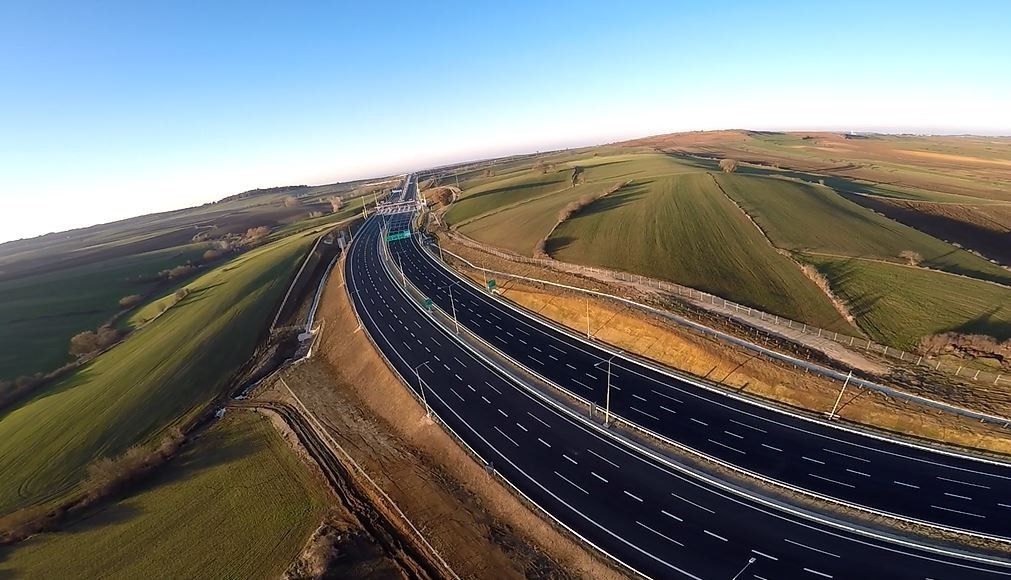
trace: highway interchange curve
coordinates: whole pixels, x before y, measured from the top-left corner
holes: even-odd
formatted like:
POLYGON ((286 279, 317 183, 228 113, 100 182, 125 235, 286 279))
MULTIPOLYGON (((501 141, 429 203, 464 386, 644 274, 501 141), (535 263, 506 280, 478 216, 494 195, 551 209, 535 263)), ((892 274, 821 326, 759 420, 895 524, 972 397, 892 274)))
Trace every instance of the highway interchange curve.
MULTIPOLYGON (((679 471, 668 463, 625 446, 605 430, 539 397, 474 355, 438 324, 401 287, 401 275, 393 276, 380 258, 382 218, 371 218, 356 238, 344 266, 348 290, 366 331, 386 359, 416 394, 422 381, 425 399, 439 419, 502 478, 559 522, 602 551, 636 571, 655 577, 732 578, 740 572, 740 578, 1011 578, 1011 570, 993 562, 937 552, 856 533, 782 510, 679 471)), ((848 454, 847 432, 831 429, 819 434, 816 425, 751 406, 664 378, 662 383, 641 382, 660 395, 644 401, 632 397, 634 377, 653 371, 616 358, 612 408, 626 416, 633 406, 650 413, 654 405, 674 405, 676 419, 656 424, 679 439, 691 418, 702 419, 704 395, 716 400, 707 406, 725 414, 729 432, 739 435, 765 441, 807 439, 809 447, 780 447, 776 468, 792 474, 790 463, 803 464, 802 453, 828 467, 831 450, 848 454), (684 401, 666 403, 662 393, 684 401)), ((552 370, 567 369, 588 355, 591 345, 570 343, 571 352, 549 356, 547 343, 535 345, 533 321, 519 321, 502 309, 479 310, 485 298, 454 278, 440 278, 440 267, 429 263, 412 238, 388 244, 395 258, 399 258, 410 277, 442 306, 437 279, 453 286, 457 314, 463 324, 476 320, 506 332, 522 328, 532 336, 517 333, 515 343, 525 340, 552 370)), ((897 446, 875 459, 875 468, 891 469, 882 457, 938 468, 959 458, 931 455, 929 464, 906 458, 919 450, 897 446)), ((409 214, 389 216, 390 232, 407 228, 409 214)), ((717 419, 710 418, 707 439, 730 442, 719 434, 717 419)), ((893 491, 892 502, 905 502, 915 489, 893 491)), ((973 463, 972 477, 986 477, 982 464, 973 463)), ((859 437, 862 446, 884 446, 884 442, 859 437)), ((976 482, 960 472, 959 481, 976 482)))

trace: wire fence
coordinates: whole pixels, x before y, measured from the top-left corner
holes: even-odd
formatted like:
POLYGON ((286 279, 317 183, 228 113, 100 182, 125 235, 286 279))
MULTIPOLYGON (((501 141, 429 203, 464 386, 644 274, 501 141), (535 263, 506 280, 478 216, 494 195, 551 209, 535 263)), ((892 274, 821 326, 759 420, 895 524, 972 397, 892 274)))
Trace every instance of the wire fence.
POLYGON ((857 351, 873 353, 961 378, 991 385, 1011 384, 1011 374, 970 367, 956 362, 941 361, 931 357, 912 353, 897 348, 879 344, 862 337, 857 337, 796 321, 731 301, 715 295, 675 283, 617 270, 586 266, 553 260, 509 254, 489 248, 470 239, 460 239, 459 234, 449 234, 453 239, 464 244, 509 260, 567 273, 578 273, 592 278, 617 281, 637 285, 686 300, 706 309, 730 316, 760 330, 780 329, 787 339, 792 332, 830 340, 857 351))

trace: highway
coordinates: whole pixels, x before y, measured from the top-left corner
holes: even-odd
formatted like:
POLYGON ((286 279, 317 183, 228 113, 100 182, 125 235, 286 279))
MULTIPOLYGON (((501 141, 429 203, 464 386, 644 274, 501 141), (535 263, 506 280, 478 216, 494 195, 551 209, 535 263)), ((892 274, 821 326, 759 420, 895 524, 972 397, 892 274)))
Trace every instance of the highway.
MULTIPOLYGON (((686 475, 666 462, 631 449, 603 429, 555 405, 512 381, 463 346, 402 289, 403 279, 392 274, 381 258, 381 224, 388 219, 391 233, 406 229, 409 214, 369 218, 352 245, 344 265, 348 292, 369 336, 397 373, 429 406, 442 423, 510 485, 580 537, 635 571, 652 577, 717 578, 1009 578, 1011 570, 992 562, 980 561, 869 537, 771 507, 710 482, 686 475)), ((394 258, 417 254, 411 238, 389 243, 394 258)))
POLYGON ((759 477, 822 497, 936 526, 1011 540, 1011 466, 901 443, 795 415, 726 394, 618 354, 576 334, 541 322, 464 281, 423 249, 420 241, 413 239, 395 247, 408 278, 446 313, 454 309, 459 323, 486 340, 521 365, 574 394, 596 404, 602 413, 607 399, 608 367, 610 371, 610 411, 624 420, 675 443, 759 477))

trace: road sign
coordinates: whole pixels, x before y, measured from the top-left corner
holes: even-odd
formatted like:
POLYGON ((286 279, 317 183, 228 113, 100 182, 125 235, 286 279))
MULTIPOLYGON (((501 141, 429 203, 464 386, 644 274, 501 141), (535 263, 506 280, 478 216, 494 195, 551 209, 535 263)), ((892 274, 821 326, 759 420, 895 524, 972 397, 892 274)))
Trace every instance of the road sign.
POLYGON ((487 283, 487 284, 489 291, 494 292, 497 288, 497 283, 495 279, 489 279, 487 283))
POLYGON ((389 234, 385 237, 387 241, 395 241, 410 238, 412 233, 408 230, 398 232, 389 234))
POLYGON ((431 312, 432 310, 433 303, 432 299, 428 298, 426 298, 423 304, 426 311, 431 312))

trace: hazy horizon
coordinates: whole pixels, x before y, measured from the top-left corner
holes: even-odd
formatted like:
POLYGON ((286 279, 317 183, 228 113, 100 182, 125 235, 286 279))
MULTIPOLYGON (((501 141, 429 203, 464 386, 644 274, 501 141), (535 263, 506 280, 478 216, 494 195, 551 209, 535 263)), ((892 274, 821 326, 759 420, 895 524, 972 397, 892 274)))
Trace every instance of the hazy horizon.
POLYGON ((490 11, 467 5, 428 7, 405 3, 337 7, 325 5, 286 9, 270 5, 235 7, 181 3, 155 7, 122 3, 95 7, 55 2, 6 9, 0 25, 0 70, 13 82, 0 95, 0 135, 0 243, 205 203, 248 189, 352 180, 467 160, 604 143, 673 132, 722 129, 996 135, 1011 135, 1011 83, 1000 55, 1011 53, 1011 40, 1003 32, 1011 7, 998 2, 962 5, 853 3, 839 6, 721 4, 713 7, 639 3, 616 7, 605 3, 499 5, 490 11))

